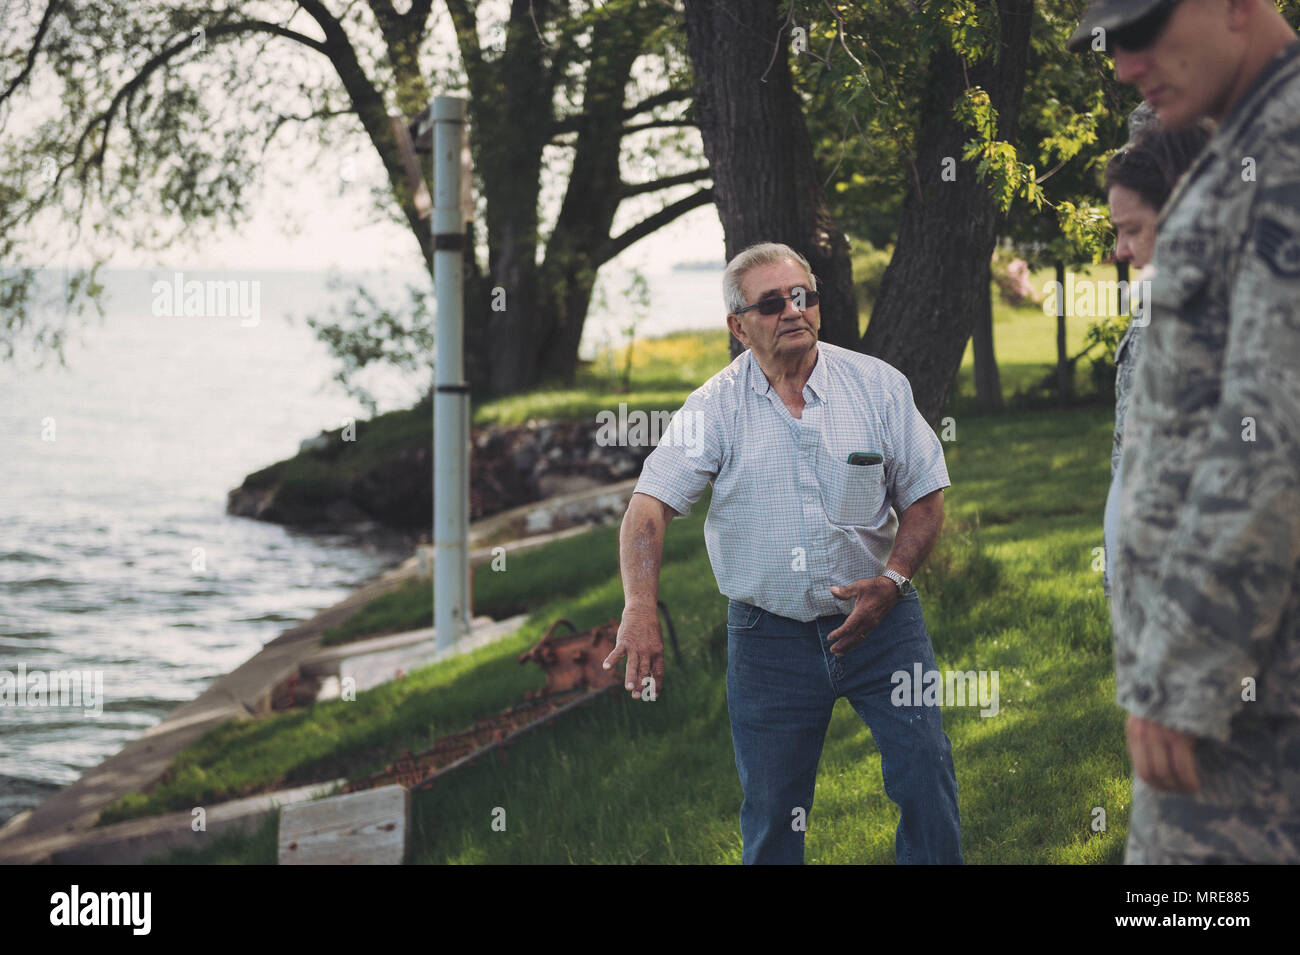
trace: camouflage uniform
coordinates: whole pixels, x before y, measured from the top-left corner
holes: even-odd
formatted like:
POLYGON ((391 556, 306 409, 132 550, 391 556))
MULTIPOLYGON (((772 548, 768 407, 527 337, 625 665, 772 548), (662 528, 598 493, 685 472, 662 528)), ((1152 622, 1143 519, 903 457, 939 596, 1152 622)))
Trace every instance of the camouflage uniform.
POLYGON ((1151 323, 1146 330, 1125 427, 1121 516, 1113 565, 1115 652, 1118 702, 1130 713, 1194 735, 1201 792, 1186 796, 1157 792, 1135 777, 1128 862, 1300 862, 1300 43, 1292 43, 1261 72, 1170 198, 1160 217, 1154 259, 1151 323))
MULTIPOLYGON (((1108 600, 1112 599, 1110 558, 1116 551, 1114 541, 1119 519, 1119 497, 1123 482, 1119 472, 1122 453, 1124 428, 1137 360, 1146 323, 1139 324, 1136 315, 1129 325, 1116 350, 1115 418, 1111 465, 1112 484, 1107 498, 1104 523, 1105 571, 1103 578, 1104 591, 1108 600)), ((1144 101, 1130 113, 1128 120, 1129 138, 1125 148, 1132 147, 1144 129, 1158 122, 1155 111, 1144 101)))
POLYGON ((1136 319, 1129 327, 1116 349, 1116 403, 1114 433, 1112 452, 1111 471, 1113 477, 1118 468, 1123 448, 1123 438, 1129 401, 1132 393, 1134 374, 1141 348, 1145 326, 1138 324, 1136 319))
MULTIPOLYGON (((1116 350, 1115 359, 1117 369, 1116 380, 1116 405, 1111 467, 1112 478, 1120 465, 1127 408, 1132 391, 1135 370, 1146 324, 1136 317, 1129 325, 1116 350)), ((1129 137, 1125 148, 1130 148, 1137 142, 1144 129, 1157 126, 1158 120, 1155 110, 1144 101, 1130 113, 1128 120, 1129 137)))
POLYGON ((1106 512, 1102 525, 1105 535, 1105 571, 1100 580, 1108 600, 1114 599, 1113 584, 1113 556, 1120 550, 1114 543, 1119 531, 1119 499, 1123 490, 1123 475, 1119 468, 1125 447, 1125 422, 1128 411, 1128 402, 1134 389, 1134 370, 1137 366, 1145 325, 1139 325, 1136 319, 1128 324, 1128 329, 1115 350, 1115 438, 1110 450, 1110 490, 1106 496, 1106 512))
POLYGON ((1134 373, 1146 325, 1139 325, 1136 316, 1118 346, 1116 353, 1116 409, 1111 464, 1112 483, 1107 498, 1104 521, 1105 565, 1103 579, 1104 592, 1108 599, 1113 599, 1112 556, 1118 552, 1115 543, 1120 518, 1119 509, 1122 486, 1122 475, 1120 471, 1126 415, 1133 387, 1134 373))

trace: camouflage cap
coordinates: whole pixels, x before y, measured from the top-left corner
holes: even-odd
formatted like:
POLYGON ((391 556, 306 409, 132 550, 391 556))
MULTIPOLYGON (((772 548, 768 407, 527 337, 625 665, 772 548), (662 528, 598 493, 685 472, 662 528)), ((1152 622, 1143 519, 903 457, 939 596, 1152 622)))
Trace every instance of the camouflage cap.
POLYGON ((1067 50, 1075 53, 1082 52, 1088 48, 1093 38, 1093 31, 1099 28, 1109 33, 1134 23, 1164 4, 1167 0, 1092 0, 1078 27, 1067 43, 1067 50))

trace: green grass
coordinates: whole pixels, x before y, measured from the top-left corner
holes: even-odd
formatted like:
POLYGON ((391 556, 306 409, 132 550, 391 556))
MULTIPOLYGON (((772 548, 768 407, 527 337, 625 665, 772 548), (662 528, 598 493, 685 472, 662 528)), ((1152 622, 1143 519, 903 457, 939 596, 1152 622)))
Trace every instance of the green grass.
MULTIPOLYGON (((1115 863, 1123 857, 1130 783, 1123 745, 1122 714, 1113 703, 1109 617, 1094 559, 1109 474, 1111 409, 1103 404, 981 417, 969 413, 960 386, 971 379, 969 348, 953 402, 956 436, 944 446, 952 479, 944 538, 917 579, 940 669, 998 670, 1001 713, 982 719, 975 708, 946 709, 944 716, 957 766, 966 860, 977 863, 1115 863), (1095 806, 1106 810, 1109 830, 1094 834, 1090 826, 1095 806)), ((673 521, 666 540, 660 586, 681 634, 688 662, 669 666, 664 693, 654 706, 605 698, 518 742, 503 757, 485 759, 414 799, 415 862, 738 862, 738 789, 725 704, 725 598, 718 594, 702 538, 707 492, 690 517, 673 521), (490 826, 497 807, 507 810, 504 833, 490 826)), ((116 803, 100 822, 193 807, 278 786, 376 771, 396 756, 498 711, 541 684, 541 674, 514 661, 560 615, 586 628, 622 613, 616 528, 605 527, 510 558, 504 574, 478 567, 474 576, 475 613, 532 613, 515 637, 341 702, 219 728, 180 756, 161 785, 116 803)), ((841 700, 828 731, 807 842, 808 862, 892 862, 897 810, 882 791, 878 753, 858 716, 841 700)), ((580 372, 580 387, 549 389, 480 406, 474 421, 511 423, 556 414, 587 416, 624 400, 641 409, 672 408, 728 359, 722 329, 635 343, 632 392, 615 392, 600 363, 621 368, 621 356, 604 356, 580 372)), ((995 335, 1006 395, 1042 376, 1054 362, 1055 321, 1036 310, 997 305, 995 335)), ((370 603, 328 637, 332 641, 431 624, 429 583, 421 580, 370 603)), ((174 862, 273 862, 275 826, 264 826, 258 833, 219 840, 201 853, 173 854, 174 862)), ((1086 319, 1069 323, 1071 355, 1082 349, 1086 319)))
POLYGON ((325 452, 300 454, 248 475, 249 487, 262 487, 278 481, 286 488, 290 499, 311 503, 329 503, 345 487, 349 476, 367 471, 381 462, 385 455, 416 440, 428 441, 431 434, 431 405, 422 402, 413 408, 385 413, 372 419, 355 422, 355 440, 340 441, 341 428, 328 432, 334 440, 325 452))
MULTIPOLYGON (((966 859, 976 863, 1118 862, 1123 854, 1129 781, 1123 751, 1121 714, 1113 704, 1108 615, 1090 550, 1100 544, 1100 517, 1107 481, 1108 416, 1100 410, 975 420, 948 450, 956 485, 950 493, 952 526, 918 581, 940 668, 1000 671, 1000 714, 983 719, 974 708, 946 709, 944 716, 957 764, 966 859), (1022 494, 1017 521, 986 525, 982 515, 1002 514, 1006 464, 997 447, 1035 444, 1033 464, 1061 479, 1056 495, 1022 494), (1094 834, 1090 827, 1094 806, 1106 808, 1109 830, 1094 834)), ((725 710, 725 601, 716 595, 703 549, 685 560, 664 561, 663 593, 691 619, 692 664, 667 671, 670 685, 655 706, 610 699, 513 748, 505 766, 487 761, 415 800, 419 862, 737 862, 741 851, 736 813, 741 799, 725 710), (491 830, 492 810, 506 808, 507 831, 491 830)), ((892 862, 897 810, 883 792, 878 754, 858 716, 841 700, 827 735, 807 844, 808 862, 892 862)), ((674 522, 668 537, 699 534, 688 522, 674 522)))
POLYGON ((430 746, 436 737, 466 729, 477 717, 486 716, 518 701, 525 692, 537 690, 545 683, 540 670, 519 666, 515 658, 541 637, 541 626, 532 626, 501 642, 412 673, 403 678, 357 694, 356 701, 336 700, 263 719, 231 721, 216 728, 176 756, 163 779, 146 793, 132 793, 116 801, 101 814, 99 825, 221 802, 265 791, 342 777, 361 777, 381 770, 405 750, 419 751, 430 746))
MULTIPOLYGON (((515 605, 512 612, 532 610, 528 623, 516 636, 358 695, 357 701, 331 701, 300 711, 221 725, 177 756, 163 780, 147 792, 125 795, 102 812, 99 825, 233 799, 271 789, 375 772, 403 752, 427 748, 437 736, 465 729, 478 718, 491 715, 544 683, 539 669, 519 666, 517 656, 538 641, 553 619, 565 615, 581 628, 603 623, 622 609, 595 616, 582 604, 596 598, 601 606, 610 605, 610 593, 620 593, 618 579, 611 580, 609 568, 617 565, 618 527, 604 527, 508 558, 505 571, 497 574, 484 567, 475 572, 475 593, 501 608, 508 597, 515 605)), ((381 606, 396 614, 404 600, 410 619, 430 623, 430 583, 417 580, 388 596, 397 598, 381 606)), ((665 560, 683 560, 698 548, 698 536, 677 535, 665 545, 665 560)), ((706 506, 690 519, 702 526, 706 506)))
POLYGON ((522 424, 531 418, 594 419, 598 411, 617 408, 620 401, 648 413, 657 410, 675 411, 697 386, 730 362, 728 330, 719 322, 717 330, 681 332, 633 342, 631 388, 623 392, 621 374, 611 374, 611 370, 624 368, 627 347, 599 353, 596 358, 580 367, 573 386, 548 384, 524 394, 488 400, 477 405, 472 414, 474 426, 522 424))
MULTIPOLYGON (((1034 389, 1056 365, 1056 319, 1054 314, 1046 314, 1041 305, 1011 306, 1001 299, 996 284, 992 283, 994 347, 1004 398, 1009 404, 1024 406, 1055 404, 1054 396, 1032 393, 1034 389)), ((859 307, 859 331, 865 333, 879 282, 893 250, 878 250, 865 243, 855 242, 851 245, 854 276, 859 307)), ((946 405, 946 413, 969 413, 975 407, 973 347, 968 341, 960 369, 946 405)), ((1081 316, 1068 316, 1066 322, 1067 353, 1071 358, 1086 348, 1086 329, 1095 319, 1081 316)), ((1076 366, 1075 382, 1076 394, 1085 399, 1098 390, 1089 375, 1089 359, 1085 359, 1076 366)), ((1055 269, 1048 267, 1031 272, 1029 283, 1035 294, 1042 297, 1046 286, 1055 281, 1055 269)), ((1114 279, 1114 266, 1097 265, 1072 269, 1077 278, 1114 279)))
MULTIPOLYGON (((1033 394, 1033 389, 1055 368, 1057 320, 1054 314, 1045 314, 1041 306, 1012 307, 1002 300, 995 288, 993 297, 994 347, 1004 399, 1010 406, 1031 407, 1050 407, 1056 404, 1055 395, 1033 394)), ((970 413, 974 407, 974 366, 973 345, 968 341, 959 372, 946 404, 950 413, 970 413)), ((1077 399, 1085 401, 1113 402, 1113 393, 1098 394, 1090 375, 1090 360, 1102 352, 1098 348, 1076 365, 1074 382, 1077 399)), ((1097 319, 1085 316, 1066 316, 1066 344, 1068 357, 1073 357, 1085 349, 1087 328, 1097 319)), ((1076 278, 1114 279, 1113 266, 1093 266, 1074 270, 1076 278)), ((1042 295, 1044 283, 1054 281, 1054 272, 1050 268, 1033 272, 1029 281, 1036 294, 1042 295)))
MULTIPOLYGON (((393 589, 368 601, 339 625, 325 629, 322 634, 321 646, 337 645, 363 638, 402 632, 433 625, 432 586, 430 580, 417 578, 408 580, 393 589)), ((480 596, 478 578, 473 581, 473 605, 475 614, 485 613, 494 617, 493 608, 484 605, 480 596)))
MULTIPOLYGON (((956 441, 945 446, 953 479, 945 537, 917 579, 940 669, 998 670, 1001 712, 983 719, 975 708, 949 708, 944 715, 957 766, 966 860, 975 863, 1115 863, 1123 856, 1129 784, 1120 711, 1114 706, 1108 615, 1091 549, 1101 544, 1100 520, 1108 478, 1109 414, 1104 408, 960 419, 956 441), (1106 809, 1109 830, 1095 834, 1089 826, 1096 806, 1106 809)), ((690 517, 672 522, 666 543, 660 589, 678 624, 688 662, 669 666, 662 696, 654 706, 605 698, 516 743, 503 759, 486 759, 413 799, 416 862, 736 862, 740 852, 737 812, 740 800, 725 705, 725 599, 718 594, 701 540, 707 494, 690 517), (506 831, 492 830, 495 808, 506 809, 506 831)), ((300 770, 369 770, 379 753, 418 745, 422 729, 449 731, 513 702, 528 684, 513 657, 559 615, 589 627, 622 611, 612 528, 538 549, 528 587, 550 588, 520 636, 365 693, 356 703, 334 703, 216 731, 187 762, 206 777, 283 774, 296 753, 300 770), (575 539, 589 546, 560 552, 575 539)), ((878 754, 858 716, 841 700, 828 732, 806 846, 808 862, 892 862, 897 810, 882 791, 878 754)), ((264 834, 222 851, 226 859, 264 860, 274 836, 264 834)), ((217 797, 197 786, 176 799, 175 806, 192 806, 217 797)))
MULTIPOLYGON (((576 595, 607 580, 607 567, 589 559, 593 552, 617 557, 619 527, 608 526, 548 544, 547 548, 506 555, 505 572, 494 572, 489 564, 476 567, 472 575, 473 613, 499 619, 530 611, 540 604, 561 595, 576 595), (556 580, 555 566, 568 568, 562 580, 556 580)), ((333 645, 360 638, 432 626, 432 583, 426 579, 408 580, 392 591, 374 598, 341 624, 325 631, 323 645, 333 645)), ((689 550, 689 541, 675 542, 665 548, 668 555, 689 550)))
POLYGON ((150 865, 276 865, 278 854, 278 833, 279 813, 271 813, 251 831, 246 833, 228 832, 212 837, 210 844, 200 849, 179 849, 167 854, 145 859, 143 864, 150 865))

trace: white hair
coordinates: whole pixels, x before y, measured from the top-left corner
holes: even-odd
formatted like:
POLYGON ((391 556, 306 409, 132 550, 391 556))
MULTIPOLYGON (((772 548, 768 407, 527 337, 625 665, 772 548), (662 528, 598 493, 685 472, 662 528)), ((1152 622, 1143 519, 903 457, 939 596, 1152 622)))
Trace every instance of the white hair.
POLYGON ((791 260, 802 266, 809 276, 812 291, 817 291, 817 282, 809 263, 804 257, 787 245, 779 243, 759 243, 750 246, 738 253, 727 265, 723 277, 723 288, 724 300, 729 313, 733 314, 748 304, 745 300, 742 285, 745 275, 753 268, 791 260))

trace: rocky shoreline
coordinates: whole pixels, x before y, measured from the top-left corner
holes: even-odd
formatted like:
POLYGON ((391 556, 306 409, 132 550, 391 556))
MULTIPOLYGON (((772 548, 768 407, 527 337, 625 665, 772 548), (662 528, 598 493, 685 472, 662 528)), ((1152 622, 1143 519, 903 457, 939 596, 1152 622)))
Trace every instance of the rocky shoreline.
MULTIPOLYGON (((337 533, 383 546, 408 547, 428 542, 432 519, 433 457, 430 438, 426 435, 391 446, 361 467, 347 467, 347 444, 338 430, 304 441, 298 455, 249 475, 240 487, 229 491, 226 513, 281 524, 312 533, 337 533), (314 474, 312 480, 304 479, 303 472, 314 474)), ((598 426, 590 420, 531 420, 523 425, 471 428, 470 521, 474 521, 558 495, 606 485, 636 476, 652 448, 598 444, 598 426)))

